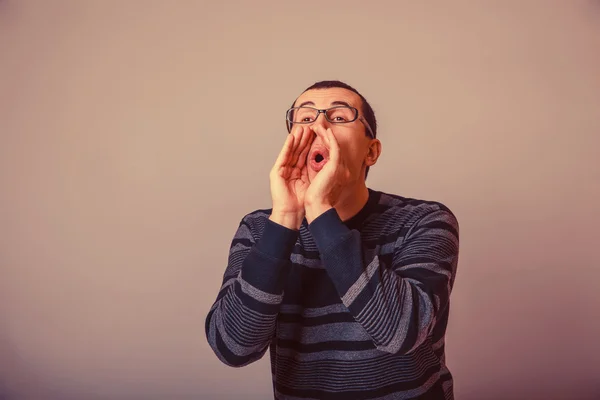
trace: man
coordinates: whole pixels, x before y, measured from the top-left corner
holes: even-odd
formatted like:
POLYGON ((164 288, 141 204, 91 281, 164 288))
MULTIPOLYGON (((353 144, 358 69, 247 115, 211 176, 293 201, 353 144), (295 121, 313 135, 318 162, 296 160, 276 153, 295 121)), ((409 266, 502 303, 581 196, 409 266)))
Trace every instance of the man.
POLYGON ((289 135, 270 173, 272 209, 252 211, 243 218, 233 239, 221 289, 206 319, 206 334, 211 347, 222 362, 235 367, 244 366, 261 358, 269 346, 275 399, 453 399, 453 379, 445 363, 444 340, 449 312, 449 299, 456 273, 459 245, 457 220, 451 211, 441 203, 407 198, 370 189, 365 182, 368 168, 374 165, 381 153, 381 143, 376 137, 376 122, 374 112, 364 97, 351 87, 339 81, 323 81, 311 86, 298 97, 286 115, 289 135))

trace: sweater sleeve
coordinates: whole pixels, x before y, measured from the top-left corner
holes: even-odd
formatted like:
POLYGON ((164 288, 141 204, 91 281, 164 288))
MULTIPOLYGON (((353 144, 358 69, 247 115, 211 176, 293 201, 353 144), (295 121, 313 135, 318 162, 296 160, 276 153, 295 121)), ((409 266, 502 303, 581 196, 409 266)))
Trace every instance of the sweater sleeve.
POLYGON ((315 219, 309 227, 315 239, 325 267, 343 303, 355 318, 364 328, 377 348, 386 352, 408 354, 426 340, 436 323, 436 319, 442 316, 447 309, 457 267, 459 246, 458 221, 448 209, 441 207, 421 217, 407 232, 397 231, 392 259, 385 266, 378 254, 367 259, 363 253, 360 233, 345 226, 334 209, 330 209, 315 219))
POLYGON ((259 239, 255 240, 256 231, 252 227, 252 221, 247 216, 240 224, 230 246, 228 261, 219 293, 206 318, 205 329, 208 342, 219 359, 229 366, 240 367, 251 363, 261 358, 265 353, 274 335, 277 315, 283 298, 283 290, 290 267, 290 255, 298 235, 297 231, 291 230, 267 219, 259 239))

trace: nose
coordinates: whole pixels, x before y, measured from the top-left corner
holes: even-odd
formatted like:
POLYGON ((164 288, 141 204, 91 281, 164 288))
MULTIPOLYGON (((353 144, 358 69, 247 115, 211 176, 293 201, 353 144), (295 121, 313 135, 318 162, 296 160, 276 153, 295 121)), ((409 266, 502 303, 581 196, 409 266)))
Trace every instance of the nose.
POLYGON ((314 122, 310 124, 311 127, 317 125, 318 125, 325 129, 331 127, 331 123, 328 121, 324 112, 320 112, 317 116, 314 122))

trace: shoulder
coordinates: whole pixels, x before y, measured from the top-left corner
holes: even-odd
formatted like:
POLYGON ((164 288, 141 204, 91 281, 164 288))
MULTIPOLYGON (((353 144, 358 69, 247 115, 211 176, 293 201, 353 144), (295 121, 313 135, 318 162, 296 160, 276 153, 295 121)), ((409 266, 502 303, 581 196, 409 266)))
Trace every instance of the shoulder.
POLYGON ((458 220, 454 212, 444 203, 438 200, 408 197, 396 194, 379 191, 379 195, 378 207, 381 213, 380 218, 394 222, 394 229, 405 231, 417 225, 430 224, 438 224, 443 223, 454 229, 458 234, 458 220))
POLYGON ((243 216, 239 224, 238 228, 245 228, 250 231, 250 232, 255 239, 259 238, 261 235, 271 214, 272 209, 256 209, 256 210, 249 212, 243 216))

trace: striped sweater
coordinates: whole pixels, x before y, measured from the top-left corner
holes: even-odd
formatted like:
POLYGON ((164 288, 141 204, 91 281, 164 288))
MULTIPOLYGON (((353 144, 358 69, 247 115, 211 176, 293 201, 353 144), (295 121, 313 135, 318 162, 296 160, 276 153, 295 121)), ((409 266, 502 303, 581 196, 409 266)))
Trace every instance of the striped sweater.
POLYGON ((271 210, 256 210, 243 218, 232 241, 220 291, 206 318, 206 334, 209 343, 219 359, 227 365, 240 367, 260 359, 269 348, 275 399, 453 399, 453 378, 445 363, 445 335, 449 312, 449 299, 456 272, 459 246, 457 221, 453 213, 441 203, 407 198, 369 189, 369 199, 361 211, 349 220, 343 222, 335 209, 328 210, 309 224, 305 220, 299 231, 290 230, 269 220, 271 210))

